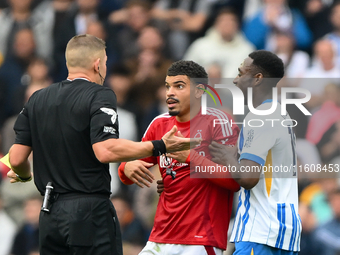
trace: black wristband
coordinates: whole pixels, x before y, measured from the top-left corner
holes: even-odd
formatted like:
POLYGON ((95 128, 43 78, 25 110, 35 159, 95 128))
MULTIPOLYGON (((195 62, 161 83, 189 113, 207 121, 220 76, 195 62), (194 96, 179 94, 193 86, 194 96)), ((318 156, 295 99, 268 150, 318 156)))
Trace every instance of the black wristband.
POLYGON ((16 176, 19 180, 21 182, 26 182, 32 180, 32 175, 29 176, 31 177, 25 178, 20 177, 17 173, 16 176))
POLYGON ((153 152, 153 156, 159 156, 166 153, 166 146, 163 140, 161 139, 159 140, 155 140, 151 141, 154 147, 153 152))

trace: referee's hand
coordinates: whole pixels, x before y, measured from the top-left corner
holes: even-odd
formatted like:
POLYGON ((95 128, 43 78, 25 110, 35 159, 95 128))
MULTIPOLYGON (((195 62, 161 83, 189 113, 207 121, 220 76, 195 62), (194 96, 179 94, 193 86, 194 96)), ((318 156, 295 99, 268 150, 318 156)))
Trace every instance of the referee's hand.
POLYGON ((124 169, 124 174, 132 181, 137 185, 142 188, 145 186, 150 188, 150 183, 152 183, 155 178, 154 176, 148 168, 152 167, 154 165, 153 163, 149 163, 141 160, 135 160, 133 161, 127 162, 124 169))
POLYGON ((166 146, 166 152, 169 153, 178 151, 189 150, 190 148, 194 148, 201 143, 202 139, 200 138, 186 138, 179 136, 176 135, 177 131, 178 130, 176 125, 174 125, 172 129, 163 136, 162 139, 164 142, 166 146))

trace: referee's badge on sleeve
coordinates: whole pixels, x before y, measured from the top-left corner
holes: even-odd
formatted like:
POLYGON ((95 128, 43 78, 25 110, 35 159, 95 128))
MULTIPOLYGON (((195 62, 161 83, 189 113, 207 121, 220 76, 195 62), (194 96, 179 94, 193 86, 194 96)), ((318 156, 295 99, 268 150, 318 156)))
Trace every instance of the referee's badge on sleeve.
POLYGON ((109 115, 112 115, 111 120, 113 125, 114 124, 115 124, 117 116, 117 113, 115 112, 116 111, 110 108, 106 108, 104 107, 99 109, 101 110, 101 111, 109 115))

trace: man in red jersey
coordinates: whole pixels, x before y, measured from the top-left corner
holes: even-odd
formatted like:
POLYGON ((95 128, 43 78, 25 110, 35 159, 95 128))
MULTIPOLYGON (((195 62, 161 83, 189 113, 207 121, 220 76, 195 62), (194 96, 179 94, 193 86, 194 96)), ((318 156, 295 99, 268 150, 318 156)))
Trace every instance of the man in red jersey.
POLYGON ((167 132, 174 125, 178 126, 179 136, 190 137, 190 131, 196 133, 191 136, 204 138, 202 142, 189 155, 189 151, 164 155, 157 157, 150 157, 121 164, 119 168, 119 176, 123 183, 128 184, 136 183, 139 187, 149 186, 148 182, 152 182, 153 176, 148 168, 158 163, 164 184, 164 192, 161 193, 154 221, 154 225, 148 242, 140 254, 144 255, 151 254, 193 254, 197 255, 204 254, 221 254, 226 249, 228 228, 230 219, 234 192, 239 190, 239 185, 231 178, 220 179, 216 178, 190 178, 190 165, 203 166, 216 165, 211 160, 208 146, 213 140, 233 147, 236 142, 240 130, 235 124, 232 128, 229 124, 230 116, 222 111, 217 109, 207 108, 207 115, 202 115, 200 108, 204 85, 192 81, 193 78, 199 78, 206 85, 208 78, 204 68, 192 61, 179 61, 172 64, 168 71, 165 83, 166 89, 166 101, 168 105, 169 113, 160 115, 153 120, 146 131, 142 140, 147 141, 157 139, 167 132), (227 124, 213 127, 213 119, 225 119, 227 124))

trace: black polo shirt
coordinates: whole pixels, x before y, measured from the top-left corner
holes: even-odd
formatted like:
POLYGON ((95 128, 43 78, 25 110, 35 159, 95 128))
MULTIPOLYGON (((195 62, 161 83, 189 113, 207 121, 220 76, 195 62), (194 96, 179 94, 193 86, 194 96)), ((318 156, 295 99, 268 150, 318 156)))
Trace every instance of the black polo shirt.
POLYGON ((33 166, 35 183, 40 193, 44 194, 46 184, 51 180, 56 192, 61 193, 79 192, 90 193, 110 193, 110 182, 109 165, 98 161, 92 148, 93 144, 112 138, 119 138, 116 105, 116 96, 112 90, 83 79, 76 79, 72 81, 67 80, 62 82, 53 84, 46 88, 38 91, 33 94, 19 115, 14 127, 16 134, 16 139, 15 143, 30 146, 33 150, 33 166))

